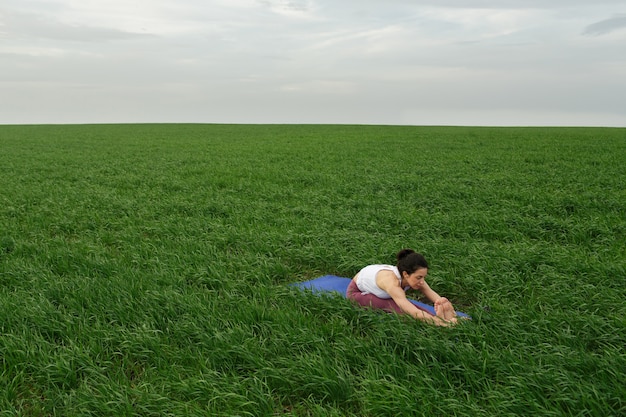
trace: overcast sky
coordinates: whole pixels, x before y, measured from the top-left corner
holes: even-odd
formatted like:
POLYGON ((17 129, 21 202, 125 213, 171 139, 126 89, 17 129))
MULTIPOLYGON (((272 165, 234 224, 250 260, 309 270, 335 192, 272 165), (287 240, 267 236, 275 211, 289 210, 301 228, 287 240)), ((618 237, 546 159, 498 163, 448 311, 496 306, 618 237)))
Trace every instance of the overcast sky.
POLYGON ((1 0, 0 5, 0 123, 130 123, 141 122, 401 124, 418 125, 519 125, 626 126, 626 2, 619 0, 157 0, 1 0))

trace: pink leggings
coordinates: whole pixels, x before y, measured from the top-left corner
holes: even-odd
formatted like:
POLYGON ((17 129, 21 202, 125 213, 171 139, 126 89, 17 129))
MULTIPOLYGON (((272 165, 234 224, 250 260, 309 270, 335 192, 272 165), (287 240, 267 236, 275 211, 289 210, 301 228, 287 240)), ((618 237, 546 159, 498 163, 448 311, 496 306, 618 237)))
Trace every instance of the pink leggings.
POLYGON ((362 306, 377 309, 381 309, 388 312, 395 312, 400 314, 404 314, 404 312, 396 303, 393 299, 383 299, 371 294, 363 295, 357 286, 354 280, 352 280, 347 289, 346 294, 347 298, 352 300, 362 306))
POLYGON ((383 299, 371 294, 363 295, 357 286, 354 280, 352 280, 347 289, 346 294, 347 298, 354 301, 364 307, 370 307, 376 309, 381 309, 391 313, 406 314, 396 303, 393 299, 383 299))

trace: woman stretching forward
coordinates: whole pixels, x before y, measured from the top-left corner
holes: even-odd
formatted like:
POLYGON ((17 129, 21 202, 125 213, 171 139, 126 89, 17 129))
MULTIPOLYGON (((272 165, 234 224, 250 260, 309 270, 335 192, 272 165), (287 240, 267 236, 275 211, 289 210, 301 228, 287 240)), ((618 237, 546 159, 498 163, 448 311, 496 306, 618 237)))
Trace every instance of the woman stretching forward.
POLYGON ((411 249, 404 249, 397 254, 397 266, 387 265, 370 265, 365 267, 354 277, 347 290, 347 298, 355 301, 362 306, 380 309, 401 314, 408 314, 414 318, 432 323, 441 326, 448 326, 457 323, 456 312, 448 299, 441 297, 426 283, 425 278, 428 272, 428 264, 425 258, 411 249), (404 292, 409 289, 420 290, 434 305, 436 314, 434 317, 430 312, 422 310, 408 300, 404 292))

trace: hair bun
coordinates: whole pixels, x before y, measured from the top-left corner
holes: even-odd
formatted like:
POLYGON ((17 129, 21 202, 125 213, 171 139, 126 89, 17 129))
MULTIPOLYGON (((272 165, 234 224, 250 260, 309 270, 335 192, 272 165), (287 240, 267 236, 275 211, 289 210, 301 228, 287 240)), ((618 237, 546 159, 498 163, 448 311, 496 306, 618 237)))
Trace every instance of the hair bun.
POLYGON ((413 253, 415 253, 415 251, 411 249, 404 249, 397 253, 397 260, 399 261, 406 257, 407 256, 413 253))

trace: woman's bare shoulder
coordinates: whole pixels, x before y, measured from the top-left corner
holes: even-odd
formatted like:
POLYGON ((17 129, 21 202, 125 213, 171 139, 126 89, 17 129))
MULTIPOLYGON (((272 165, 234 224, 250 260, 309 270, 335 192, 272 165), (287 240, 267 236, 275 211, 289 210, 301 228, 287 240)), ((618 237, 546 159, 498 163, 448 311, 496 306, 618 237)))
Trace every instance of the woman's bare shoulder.
POLYGON ((399 282, 398 278, 392 270, 385 269, 381 269, 376 275, 376 277, 377 283, 382 282, 384 282, 392 285, 394 284, 398 286, 399 286, 399 282))

